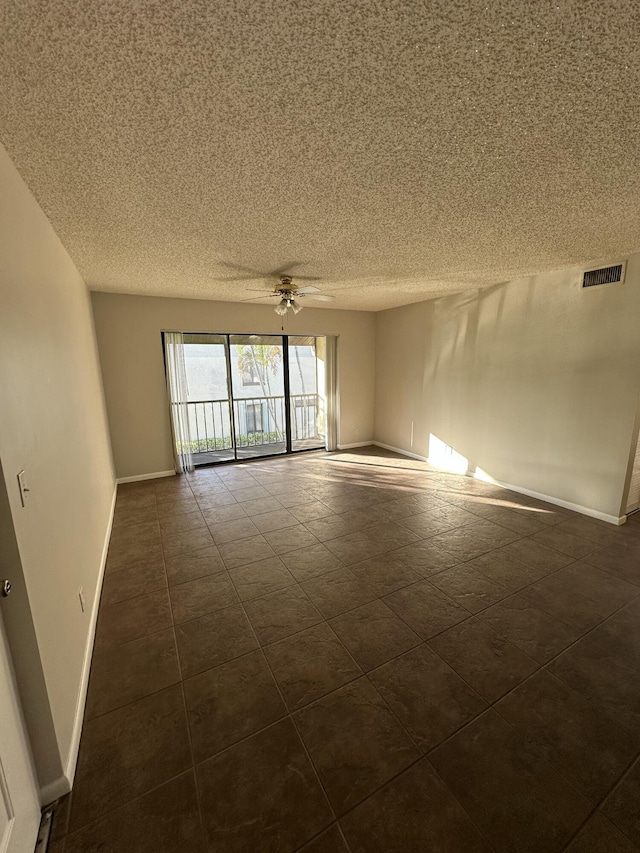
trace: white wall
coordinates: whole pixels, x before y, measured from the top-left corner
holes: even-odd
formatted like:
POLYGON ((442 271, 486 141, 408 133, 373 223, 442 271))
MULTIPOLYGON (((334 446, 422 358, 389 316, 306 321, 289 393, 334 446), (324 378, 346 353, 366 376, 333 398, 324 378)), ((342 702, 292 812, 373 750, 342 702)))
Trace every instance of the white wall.
MULTIPOLYGON (((161 338, 161 330, 204 332, 281 334, 281 320, 270 306, 196 300, 148 297, 94 292, 92 298, 116 473, 118 477, 129 477, 173 470, 173 461, 161 338)), ((296 335, 338 335, 339 386, 340 398, 339 439, 341 445, 371 441, 373 437, 374 405, 375 314, 361 312, 305 308, 298 316, 285 318, 285 333, 296 335)))
MULTIPOLYGON (((96 595, 114 491, 114 477, 89 296, 82 279, 45 216, 14 167, 4 149, 0 148, 0 457, 40 661, 30 661, 43 672, 62 772, 73 773, 79 727, 86 651, 91 639, 91 607, 96 595), (21 508, 15 475, 24 468, 30 490, 26 508, 21 508), (78 588, 83 587, 89 612, 81 613, 78 588)), ((40 782, 51 794, 64 780, 50 778, 51 768, 38 767, 40 782)), ((7 598, 6 609, 15 606, 7 598)))
POLYGON ((376 441, 429 457, 432 434, 468 459, 470 470, 478 467, 497 480, 614 518, 621 516, 629 456, 640 389, 640 254, 629 257, 625 284, 581 289, 579 268, 569 269, 522 279, 475 292, 382 312, 377 315, 376 441))

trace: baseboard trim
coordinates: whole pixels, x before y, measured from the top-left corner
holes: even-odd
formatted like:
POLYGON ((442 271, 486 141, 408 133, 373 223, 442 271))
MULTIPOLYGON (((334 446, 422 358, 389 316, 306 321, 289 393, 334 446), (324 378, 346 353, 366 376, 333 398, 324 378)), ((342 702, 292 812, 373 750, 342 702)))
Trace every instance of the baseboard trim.
MULTIPOLYGON (((626 516, 619 517, 600 512, 594 509, 580 505, 551 496, 501 481, 488 476, 478 476, 476 472, 468 471, 460 476, 467 476, 497 485, 510 491, 528 496, 599 520, 619 526, 626 523, 626 516)), ((427 458, 393 446, 374 441, 375 445, 411 458, 426 462, 435 468, 439 467, 427 458)))
POLYGON ((344 444, 338 444, 337 447, 338 450, 345 450, 367 446, 374 444, 372 440, 367 441, 359 442, 344 444))
POLYGON ((382 448, 416 460, 424 462, 428 462, 427 457, 390 445, 381 442, 375 441, 371 443, 375 444, 374 445, 382 448))
POLYGON ((489 482, 511 491, 531 497, 608 523, 618 526, 626 523, 626 516, 620 517, 604 513, 594 509, 568 501, 531 490, 525 488, 486 477, 478 477, 477 474, 472 474, 474 478, 489 482))
POLYGON ((48 806, 67 794, 71 791, 71 784, 66 775, 61 775, 59 778, 51 782, 40 788, 40 804, 42 808, 48 806))
POLYGON ((91 616, 84 657, 80 687, 77 702, 72 737, 64 778, 68 787, 64 794, 71 790, 75 774, 82 730, 90 671, 96 630, 99 606, 114 516, 117 492, 115 485, 103 547, 97 584, 92 606, 91 616))
POLYGON ((170 470, 166 471, 156 472, 151 473, 119 478, 116 479, 116 484, 122 484, 166 477, 171 476, 175 476, 176 474, 175 470, 170 470))

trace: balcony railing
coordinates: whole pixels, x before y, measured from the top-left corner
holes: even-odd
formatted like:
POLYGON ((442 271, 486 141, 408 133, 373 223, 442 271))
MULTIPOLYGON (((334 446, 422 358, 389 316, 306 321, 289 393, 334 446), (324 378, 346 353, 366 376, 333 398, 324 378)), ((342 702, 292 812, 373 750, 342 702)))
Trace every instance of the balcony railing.
POLYGON ((290 395, 291 429, 292 442, 299 442, 317 438, 323 441, 325 430, 324 400, 320 395, 314 394, 290 395))
MULTIPOLYGON (((284 445, 286 438, 285 415, 285 399, 283 395, 234 399, 235 447, 241 448, 280 444, 284 445)), ((192 453, 232 450, 234 446, 230 410, 230 401, 226 399, 191 401, 187 405, 191 437, 191 449, 192 453)), ((290 395, 291 432, 292 444, 317 440, 319 445, 323 442, 324 424, 324 399, 316 394, 290 395)))
POLYGON ((248 398, 234 399, 234 410, 236 441, 236 446, 240 448, 261 445, 278 444, 285 441, 285 413, 284 396, 265 396, 248 398))

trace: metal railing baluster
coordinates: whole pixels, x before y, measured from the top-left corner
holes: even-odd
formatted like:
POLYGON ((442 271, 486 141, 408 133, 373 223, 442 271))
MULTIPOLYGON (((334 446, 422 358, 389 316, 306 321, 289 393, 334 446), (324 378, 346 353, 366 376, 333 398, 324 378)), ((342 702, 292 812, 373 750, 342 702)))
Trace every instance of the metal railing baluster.
MULTIPOLYGON (((195 435, 192 444, 194 453, 216 453, 233 447, 231 416, 232 405, 237 432, 235 441, 238 448, 254 448, 277 445, 283 443, 285 411, 285 400, 283 394, 261 397, 242 398, 235 400, 225 399, 192 401, 187 404, 187 413, 195 435), (253 431, 248 432, 250 412, 253 413, 253 431), (242 414, 240 403, 245 407, 242 414)), ((316 434, 324 417, 321 395, 316 394, 291 395, 291 424, 292 440, 297 443, 322 438, 316 434)))

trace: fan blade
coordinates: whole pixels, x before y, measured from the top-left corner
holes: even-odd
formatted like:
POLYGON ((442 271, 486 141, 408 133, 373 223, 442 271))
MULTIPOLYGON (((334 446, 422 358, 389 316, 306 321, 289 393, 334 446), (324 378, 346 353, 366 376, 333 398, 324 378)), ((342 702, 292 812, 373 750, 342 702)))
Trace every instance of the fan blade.
POLYGON ((269 274, 253 268, 229 262, 219 262, 220 266, 239 272, 248 273, 247 278, 262 278, 269 274))
POLYGON ((264 278, 263 276, 259 275, 251 275, 247 276, 234 276, 222 278, 212 279, 217 282, 227 282, 250 281, 254 281, 264 278))
POLYGON ((307 296, 307 298, 318 301, 324 301, 329 302, 335 300, 335 296, 324 294, 313 295, 315 294, 301 294, 307 296))
POLYGON ((297 288, 296 292, 300 294, 305 294, 320 293, 320 289, 312 285, 305 285, 305 286, 297 288))
POLYGON ((257 301, 269 296, 276 295, 274 294, 268 294, 268 293, 263 296, 262 296, 250 298, 249 299, 239 300, 240 302, 257 301))
POLYGON ((294 274, 292 274, 292 278, 297 281, 297 280, 316 281, 320 281, 322 277, 320 276, 309 276, 294 274))
POLYGON ((295 274, 290 271, 294 268, 301 265, 302 261, 289 261, 280 267, 265 274, 266 276, 271 277, 278 277, 282 275, 288 275, 292 276, 295 274))
POLYGON ((321 277, 315 276, 296 275, 293 269, 307 263, 303 261, 290 261, 274 270, 265 271, 229 262, 219 262, 219 266, 224 267, 232 271, 245 274, 214 280, 218 281, 235 281, 265 279, 277 279, 283 275, 302 280, 319 280, 321 277))
POLYGON ((264 296, 272 296, 279 295, 276 293, 272 290, 265 290, 248 288, 247 287, 246 292, 254 292, 263 293, 264 296))

